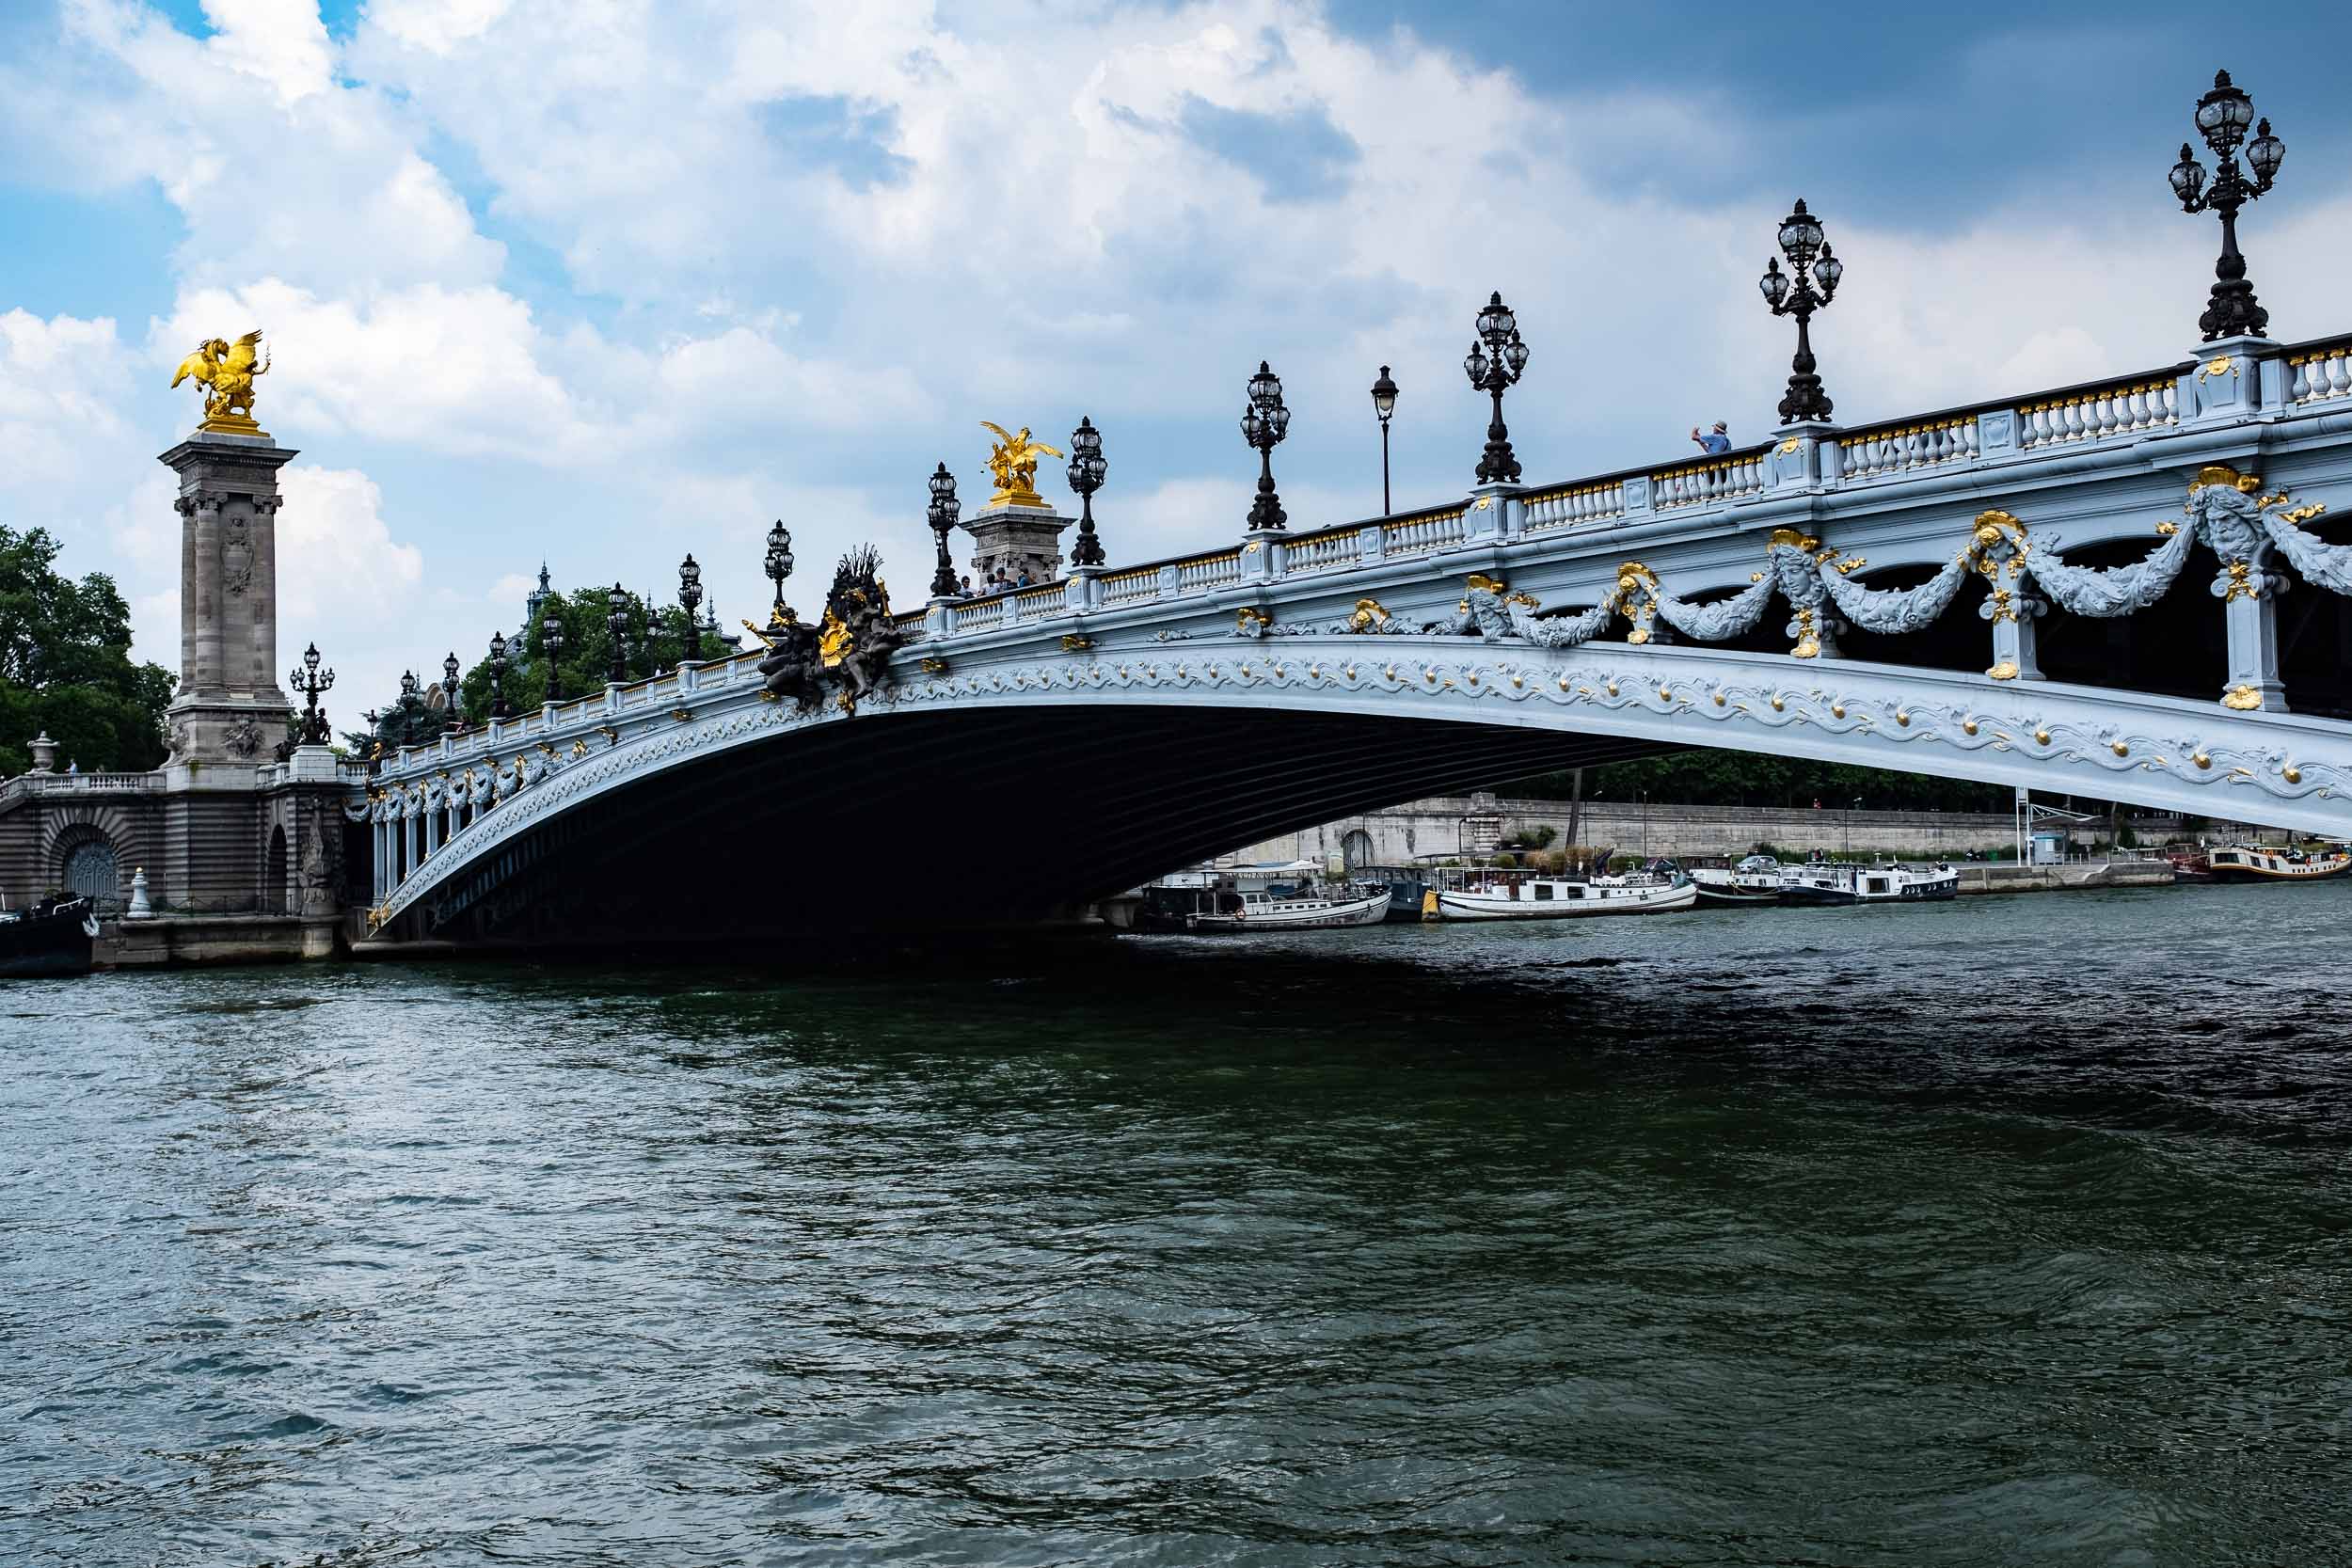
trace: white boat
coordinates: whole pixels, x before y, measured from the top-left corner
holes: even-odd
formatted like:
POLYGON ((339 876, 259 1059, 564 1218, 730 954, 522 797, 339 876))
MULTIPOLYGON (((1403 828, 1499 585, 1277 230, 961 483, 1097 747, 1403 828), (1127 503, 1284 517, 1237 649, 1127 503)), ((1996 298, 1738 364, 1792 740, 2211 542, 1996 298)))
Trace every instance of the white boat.
POLYGON ((2207 855, 2207 867, 2216 880, 2306 881, 2334 878, 2352 868, 2352 858, 2342 847, 2272 847, 2236 845, 2213 848, 2207 855))
POLYGON ((1282 864, 1199 869, 1172 874, 1146 886, 1136 923, 1144 930, 1208 933, 1370 926, 1383 922, 1392 896, 1388 886, 1348 883, 1323 886, 1321 866, 1305 861, 1282 864))
POLYGON ((1678 874, 1669 879, 1643 876, 1572 880, 1545 878, 1517 878, 1494 880, 1456 890, 1432 890, 1437 917, 1442 920, 1541 919, 1664 912, 1690 908, 1697 901, 1698 889, 1689 878, 1678 874))
POLYGON ((1698 868, 1689 872, 1701 902, 1740 905, 1774 904, 1780 900, 1786 869, 1774 856, 1757 854, 1747 856, 1729 868, 1698 868))
POLYGON ((1808 863, 1786 868, 1780 901, 1794 905, 1830 906, 1864 903, 1941 901, 1958 896, 1959 871, 1944 862, 1925 869, 1896 864, 1860 864, 1846 863, 1808 863))
POLYGON ((1202 933, 1279 930, 1379 925, 1385 919, 1392 895, 1386 886, 1374 891, 1352 887, 1343 892, 1316 892, 1282 895, 1250 892, 1226 895, 1224 904, 1215 911, 1190 916, 1184 928, 1202 933))

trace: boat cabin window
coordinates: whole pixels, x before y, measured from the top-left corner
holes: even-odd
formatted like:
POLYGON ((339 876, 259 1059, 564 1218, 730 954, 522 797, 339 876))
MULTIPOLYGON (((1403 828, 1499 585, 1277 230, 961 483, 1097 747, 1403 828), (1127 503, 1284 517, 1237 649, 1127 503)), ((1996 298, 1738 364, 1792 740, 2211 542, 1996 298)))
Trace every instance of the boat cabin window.
POLYGON ((1535 901, 1551 901, 1554 896, 1554 887, 1548 883, 1534 883, 1533 895, 1535 901))

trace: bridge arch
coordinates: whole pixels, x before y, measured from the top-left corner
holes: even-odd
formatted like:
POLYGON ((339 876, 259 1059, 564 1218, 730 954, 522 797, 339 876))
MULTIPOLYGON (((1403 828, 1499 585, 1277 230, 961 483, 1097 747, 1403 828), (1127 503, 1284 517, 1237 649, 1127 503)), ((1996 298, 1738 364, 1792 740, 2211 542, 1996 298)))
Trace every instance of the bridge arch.
POLYGON ((710 912, 778 926, 882 923, 944 884, 978 918, 1026 918, 1102 895, 1202 855, 1415 797, 1695 745, 1894 768, 2341 833, 2352 828, 2352 738, 2322 721, 2044 682, 1989 683, 1981 674, 1741 652, 1705 645, 1606 643, 1554 649, 1451 638, 1336 635, 1183 643, 1120 652, 1015 650, 907 677, 887 700, 803 714, 753 691, 577 758, 549 758, 424 858, 377 911, 405 934, 483 935, 537 927, 579 935, 593 917, 642 936, 665 920, 682 939, 708 934, 710 912), (1053 841, 1011 873, 984 832, 1012 804, 1055 825, 1053 841), (723 867, 723 889, 684 899, 683 866, 723 867))

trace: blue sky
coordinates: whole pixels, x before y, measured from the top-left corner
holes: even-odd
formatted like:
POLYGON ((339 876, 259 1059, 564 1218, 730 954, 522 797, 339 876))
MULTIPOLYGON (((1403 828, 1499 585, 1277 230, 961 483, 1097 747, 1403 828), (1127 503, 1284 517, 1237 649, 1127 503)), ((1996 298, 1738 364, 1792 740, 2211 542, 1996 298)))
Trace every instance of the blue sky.
POLYGON ((1534 356, 1508 413, 1532 481, 1678 457, 1690 425, 1724 417, 1742 438, 1768 429, 1790 345, 1754 292, 1777 217, 1804 195, 1849 264, 1842 295, 1816 328, 1829 389, 1854 421, 2163 363, 2187 352, 2210 272, 2214 223, 2180 214, 2163 182, 2198 93, 2227 64, 2289 145, 2280 187, 2245 222, 2255 282, 2287 339, 2352 326, 2339 275, 2352 228, 2352 119, 2338 108, 2352 24, 2343 8, 2277 8, 2257 24, 2262 47, 2217 53, 2211 7, 1678 8, 1230 0, 1126 6, 599 0, 24 0, 0 13, 0 132, 11 150, 0 263, 0 516, 57 531, 74 568, 113 571, 135 601, 142 652, 172 660, 178 546, 160 452, 196 418, 168 370, 198 338, 264 328, 277 358, 259 412, 289 446, 281 663, 312 638, 343 668, 353 708, 516 620, 522 582, 547 558, 559 581, 664 586, 691 548, 730 618, 764 603, 759 534, 784 516, 804 562, 793 596, 813 602, 835 552, 875 539, 906 603, 930 578, 924 478, 941 459, 980 496, 986 418, 1057 438, 1087 413, 1104 430, 1111 479, 1096 506, 1115 562, 1236 537, 1255 465, 1234 428, 1247 372, 1271 358, 1296 411, 1276 469, 1297 527, 1376 510, 1379 443, 1364 389, 1382 362, 1403 386, 1394 445, 1399 504, 1460 494, 1482 445, 1484 411, 1457 367, 1478 302, 1498 288, 1518 307, 1534 356))

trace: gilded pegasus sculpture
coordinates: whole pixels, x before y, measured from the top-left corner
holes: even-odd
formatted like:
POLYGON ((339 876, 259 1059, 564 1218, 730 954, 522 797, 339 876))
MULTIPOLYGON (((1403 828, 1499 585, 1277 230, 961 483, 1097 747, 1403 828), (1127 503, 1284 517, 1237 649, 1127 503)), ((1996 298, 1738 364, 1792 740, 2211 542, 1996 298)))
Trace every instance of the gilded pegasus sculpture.
POLYGON ((270 369, 265 351, 257 349, 263 333, 257 329, 244 335, 232 344, 217 338, 206 340, 181 363, 170 384, 173 388, 192 378, 204 386, 204 419, 199 429, 235 434, 262 434, 251 414, 256 378, 270 369))
POLYGON ((1028 427, 1023 427, 1017 436, 990 421, 979 421, 999 437, 987 462, 996 488, 987 503, 992 506, 1008 504, 1043 508, 1046 504, 1033 487, 1040 454, 1060 457, 1066 455, 1055 447, 1032 440, 1028 427))

